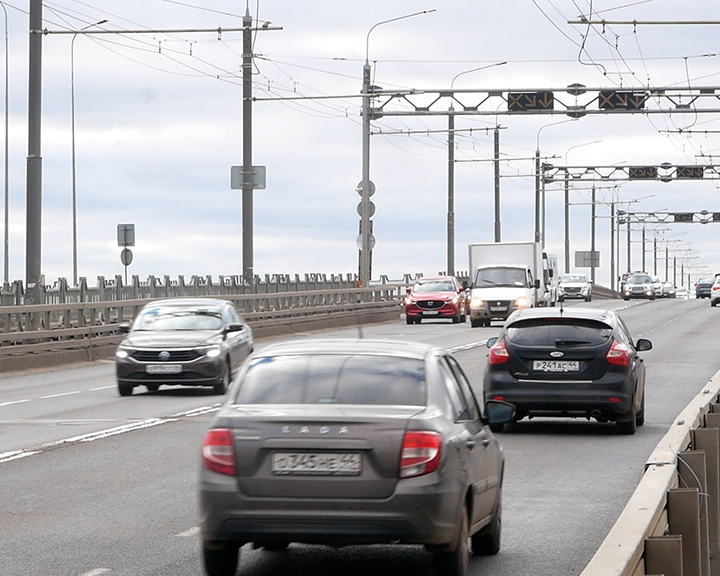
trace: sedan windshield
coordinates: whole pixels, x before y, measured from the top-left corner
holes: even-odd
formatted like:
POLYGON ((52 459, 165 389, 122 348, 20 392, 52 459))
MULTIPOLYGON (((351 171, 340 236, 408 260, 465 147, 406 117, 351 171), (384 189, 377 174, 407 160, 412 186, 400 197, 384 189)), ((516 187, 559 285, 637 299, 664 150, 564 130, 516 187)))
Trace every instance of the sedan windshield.
POLYGON ((585 276, 575 275, 566 275, 561 278, 561 283, 586 283, 587 281, 586 277, 585 276))
POLYGON ((579 345, 599 345, 608 341, 613 331, 610 326, 602 322, 587 319, 567 318, 543 318, 516 322, 506 329, 506 337, 512 343, 523 346, 548 346, 555 347, 579 345))
POLYGON ((650 276, 646 275, 631 275, 627 280, 627 284, 651 284, 652 282, 650 276))
POLYGON ((285 404, 320 403, 425 406, 425 383, 424 364, 423 360, 369 355, 322 355, 295 355, 258 358, 250 364, 235 399, 235 404, 285 404))
POLYGON ((199 330, 218 330, 222 328, 223 324, 220 310, 215 308, 195 308, 189 309, 173 306, 169 307, 157 307, 143 310, 136 320, 133 326, 133 331, 199 330))

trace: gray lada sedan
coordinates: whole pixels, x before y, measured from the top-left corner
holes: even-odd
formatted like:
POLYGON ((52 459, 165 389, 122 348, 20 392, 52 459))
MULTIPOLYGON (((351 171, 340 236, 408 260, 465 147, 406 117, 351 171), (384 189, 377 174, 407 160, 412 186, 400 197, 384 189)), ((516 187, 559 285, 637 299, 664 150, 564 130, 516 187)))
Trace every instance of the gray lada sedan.
POLYGON ((495 554, 500 546, 503 452, 487 424, 512 420, 513 408, 505 403, 489 403, 486 415, 481 414, 478 402, 459 364, 447 351, 423 344, 383 341, 310 339, 268 346, 248 359, 233 383, 225 401, 204 439, 199 489, 202 542, 205 570, 209 576, 235 575, 240 548, 247 543, 273 550, 283 550, 292 542, 338 546, 376 543, 423 544, 430 553, 438 574, 460 576, 466 573, 470 543, 475 554, 495 554))

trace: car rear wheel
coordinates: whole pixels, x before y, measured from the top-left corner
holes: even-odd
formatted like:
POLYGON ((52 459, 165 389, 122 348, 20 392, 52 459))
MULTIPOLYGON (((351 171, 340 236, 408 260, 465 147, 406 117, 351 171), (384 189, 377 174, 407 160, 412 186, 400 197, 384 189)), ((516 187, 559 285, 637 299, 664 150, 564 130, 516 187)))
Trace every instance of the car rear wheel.
POLYGON ((620 434, 627 435, 631 435, 636 432, 637 422, 637 411, 635 405, 635 400, 633 397, 631 413, 628 420, 624 421, 617 421, 617 429, 620 434))
POLYGON ((128 396, 132 395, 133 389, 133 385, 129 384, 126 384, 118 383, 118 392, 120 396, 128 396))
POLYGON ((491 523, 479 531, 475 534, 471 536, 472 550, 474 555, 493 555, 498 553, 500 549, 501 533, 501 502, 498 500, 496 512, 491 523))
POLYGON ((463 509, 460 520, 460 524, 456 542, 453 551, 434 552, 432 556, 434 571, 437 576, 466 576, 469 558, 468 533, 468 524, 467 511, 463 509))
POLYGON ((203 555, 205 571, 208 576, 234 576, 236 572, 240 553, 238 544, 229 543, 226 547, 217 549, 213 548, 203 547, 203 555))

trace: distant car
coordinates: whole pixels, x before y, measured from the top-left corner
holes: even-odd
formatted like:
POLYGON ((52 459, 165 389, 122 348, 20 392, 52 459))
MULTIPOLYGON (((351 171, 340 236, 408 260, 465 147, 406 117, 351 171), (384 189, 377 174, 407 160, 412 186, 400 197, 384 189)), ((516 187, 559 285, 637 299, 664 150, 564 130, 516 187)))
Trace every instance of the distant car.
POLYGON ((707 277, 709 278, 702 278, 697 281, 695 287, 695 294, 696 298, 711 298, 711 289, 714 282, 714 278, 707 277))
MULTIPOLYGON (((498 337, 488 339, 489 353, 483 382, 485 402, 501 400, 514 404, 517 418, 543 416, 593 418, 600 422, 616 422, 619 433, 632 435, 645 418, 645 366, 638 352, 652 349, 652 343, 646 339, 633 340, 621 317, 612 311, 575 307, 567 309, 528 309, 516 312, 507 320, 498 337)), ((503 426, 498 424, 494 429, 498 432, 503 426)))
POLYGON ((716 276, 713 284, 711 288, 711 292, 710 301, 712 307, 717 306, 718 302, 720 302, 720 276, 716 276))
POLYGON ((127 334, 119 345, 115 355, 118 392, 122 396, 130 396, 136 386, 144 386, 151 392, 157 391, 160 386, 172 385, 211 386, 216 394, 224 394, 234 374, 244 359, 252 352, 254 343, 252 331, 231 302, 212 298, 179 298, 153 301, 145 306, 132 324, 120 324, 120 331, 127 334))
POLYGON ((592 283, 588 281, 587 276, 580 274, 565 274, 560 279, 558 287, 558 301, 562 302, 566 299, 577 298, 583 299, 588 302, 592 300, 592 283))
POLYGON ((201 533, 205 570, 209 576, 235 575, 240 548, 246 543, 278 552, 294 542, 336 546, 366 544, 422 544, 432 553, 437 574, 460 576, 466 574, 470 539, 474 554, 494 554, 499 551, 504 460, 502 449, 487 424, 512 420, 513 408, 504 402, 488 405, 484 416, 471 387, 458 362, 447 351, 425 344, 386 341, 310 339, 269 345, 245 362, 203 441, 199 492, 201 533))
POLYGON ((663 297, 668 298, 676 298, 676 288, 672 282, 667 281, 663 283, 663 297))
POLYGON ((636 298, 641 298, 653 300, 656 298, 655 288, 654 288, 652 279, 648 274, 640 273, 632 273, 625 281, 622 292, 622 296, 624 300, 628 300, 636 298))
POLYGON ((665 297, 663 284, 661 280, 660 280, 658 276, 651 276, 652 285, 655 292, 656 298, 661 298, 665 297))
POLYGON ((679 299, 688 299, 689 297, 689 293, 687 289, 683 286, 678 286, 675 290, 675 297, 679 299))
POLYGON ((467 300, 464 287, 452 276, 423 277, 411 287, 407 287, 407 295, 404 302, 406 320, 407 324, 419 323, 425 318, 435 319, 442 318, 452 319, 453 323, 465 322, 467 317, 467 300))

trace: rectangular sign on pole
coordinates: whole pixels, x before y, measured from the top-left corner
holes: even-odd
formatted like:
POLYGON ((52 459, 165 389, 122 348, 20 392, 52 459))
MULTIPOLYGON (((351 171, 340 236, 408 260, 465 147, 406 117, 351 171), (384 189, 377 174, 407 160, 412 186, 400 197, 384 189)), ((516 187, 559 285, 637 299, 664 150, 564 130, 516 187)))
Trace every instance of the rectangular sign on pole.
POLYGON ((599 268, 600 264, 600 255, 599 251, 575 251, 575 267, 580 268, 599 268))
POLYGON ((135 245, 135 224, 118 224, 117 228, 117 232, 118 246, 122 247, 131 246, 135 245))
MULTIPOLYGON (((251 176, 252 188, 255 190, 263 190, 266 186, 266 166, 253 166, 251 176)), ((231 189, 236 190, 241 190, 243 187, 243 166, 231 166, 231 189)))

